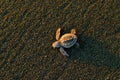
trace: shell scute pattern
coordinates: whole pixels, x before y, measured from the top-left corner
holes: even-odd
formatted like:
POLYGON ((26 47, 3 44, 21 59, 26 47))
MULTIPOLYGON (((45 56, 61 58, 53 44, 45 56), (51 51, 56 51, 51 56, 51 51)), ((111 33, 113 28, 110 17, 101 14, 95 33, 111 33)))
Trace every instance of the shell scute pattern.
POLYGON ((66 34, 62 37, 61 37, 60 41, 62 46, 66 47, 66 48, 70 47, 74 45, 77 39, 74 39, 78 37, 76 35, 66 34))
POLYGON ((70 38, 72 39, 68 39, 63 42, 64 44, 73 43, 74 39, 75 38, 70 38))

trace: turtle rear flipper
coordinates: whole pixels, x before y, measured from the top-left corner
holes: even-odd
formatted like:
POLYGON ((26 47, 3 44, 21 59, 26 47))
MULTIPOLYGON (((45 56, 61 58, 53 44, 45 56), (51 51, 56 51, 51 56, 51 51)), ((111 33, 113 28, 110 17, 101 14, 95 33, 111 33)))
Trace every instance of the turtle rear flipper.
POLYGON ((60 36, 61 28, 58 28, 56 31, 56 40, 59 40, 60 36))
POLYGON ((63 49, 65 48, 60 47, 60 51, 62 54, 63 55, 69 57, 69 56, 65 50, 63 49))

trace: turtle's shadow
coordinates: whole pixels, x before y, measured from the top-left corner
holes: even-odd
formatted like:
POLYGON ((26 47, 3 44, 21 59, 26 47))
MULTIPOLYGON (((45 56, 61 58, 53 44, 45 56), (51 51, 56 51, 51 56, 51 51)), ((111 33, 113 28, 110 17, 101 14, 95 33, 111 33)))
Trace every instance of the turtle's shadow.
POLYGON ((116 55, 109 52, 107 50, 105 47, 106 47, 105 43, 98 42, 98 41, 89 37, 83 36, 83 41, 78 38, 78 42, 80 43, 80 48, 74 48, 72 47, 71 49, 67 49, 68 54, 69 53, 71 61, 72 60, 76 60, 80 62, 81 63, 91 64, 97 66, 106 66, 112 68, 116 68, 120 67, 120 58, 116 55))

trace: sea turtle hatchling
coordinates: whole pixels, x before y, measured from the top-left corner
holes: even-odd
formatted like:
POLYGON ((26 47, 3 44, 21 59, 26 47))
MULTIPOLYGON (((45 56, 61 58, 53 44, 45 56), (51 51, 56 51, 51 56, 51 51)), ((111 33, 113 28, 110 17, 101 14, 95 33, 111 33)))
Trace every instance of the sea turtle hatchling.
POLYGON ((65 48, 69 48, 76 44, 78 47, 79 45, 79 43, 77 41, 77 36, 74 34, 76 34, 76 30, 75 29, 71 29, 71 32, 69 33, 67 33, 63 35, 60 37, 60 34, 61 28, 58 28, 56 31, 56 38, 57 42, 56 40, 52 45, 53 48, 59 48, 59 49, 63 56, 64 55, 68 57, 69 57, 69 56, 65 50, 63 49, 65 48))

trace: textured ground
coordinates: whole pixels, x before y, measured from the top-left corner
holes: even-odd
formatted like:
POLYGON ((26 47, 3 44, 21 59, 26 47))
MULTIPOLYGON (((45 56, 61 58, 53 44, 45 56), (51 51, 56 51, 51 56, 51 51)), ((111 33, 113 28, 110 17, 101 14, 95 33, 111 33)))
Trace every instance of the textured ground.
POLYGON ((117 0, 1 0, 0 3, 0 80, 119 80, 120 78, 120 2, 117 0), (67 51, 70 55, 69 59, 63 56, 62 56, 58 50, 51 47, 51 45, 55 40, 55 32, 58 27, 63 28, 67 33, 73 28, 77 29, 77 34, 79 38, 78 41, 81 45, 80 49, 72 47, 71 49, 67 49, 67 51))

